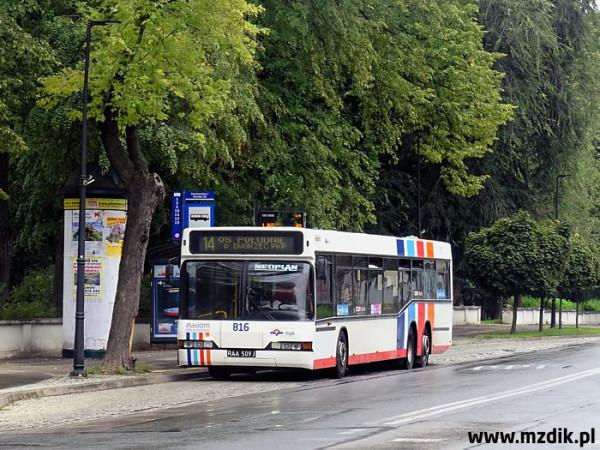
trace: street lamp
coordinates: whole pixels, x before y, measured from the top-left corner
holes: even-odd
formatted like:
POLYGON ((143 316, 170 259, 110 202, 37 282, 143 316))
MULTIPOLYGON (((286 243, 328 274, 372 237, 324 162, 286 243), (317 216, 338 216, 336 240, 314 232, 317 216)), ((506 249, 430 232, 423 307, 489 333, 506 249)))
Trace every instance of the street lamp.
MULTIPOLYGON (((569 176, 569 174, 560 174, 556 176, 555 190, 554 203, 554 216, 555 220, 559 220, 559 181, 569 176)), ((552 299, 551 312, 551 323, 550 327, 555 328, 556 324, 556 320, 555 316, 556 312, 556 294, 554 294, 552 299)), ((559 323, 559 328, 562 328, 562 298, 560 302, 559 323)))
POLYGON ((86 191, 87 186, 93 182, 93 178, 88 178, 86 169, 87 161, 87 140, 88 136, 87 123, 88 86, 89 60, 91 40, 91 31, 94 26, 103 26, 118 23, 118 21, 110 20, 106 20, 100 21, 92 20, 87 22, 86 41, 86 45, 84 51, 84 78, 83 101, 82 130, 81 165, 80 180, 80 194, 78 230, 78 246, 76 292, 75 332, 74 341, 74 361, 73 370, 70 375, 73 377, 85 377, 84 358, 84 295, 85 273, 85 239, 86 191))

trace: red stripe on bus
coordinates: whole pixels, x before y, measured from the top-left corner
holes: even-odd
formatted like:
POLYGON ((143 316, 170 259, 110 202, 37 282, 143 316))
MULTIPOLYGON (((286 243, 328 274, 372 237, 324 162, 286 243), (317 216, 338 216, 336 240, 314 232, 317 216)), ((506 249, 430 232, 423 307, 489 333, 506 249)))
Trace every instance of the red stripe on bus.
MULTIPOLYGON (((393 359, 402 358, 406 357, 407 351, 406 349, 396 349, 396 350, 368 353, 349 356, 349 364, 352 365, 368 363, 393 359)), ((335 356, 330 358, 316 359, 313 363, 313 369, 319 369, 335 367, 337 362, 335 356)))
POLYGON ((407 349, 397 349, 396 352, 396 358, 405 358, 407 355, 407 349))
POLYGON ((335 367, 336 365, 336 360, 335 356, 330 358, 316 359, 313 363, 313 369, 319 369, 335 367))
POLYGON ((349 363, 350 365, 367 363, 386 360, 393 359, 397 358, 397 350, 393 350, 391 351, 387 351, 354 355, 349 356, 349 363))
POLYGON ((424 242, 422 241, 418 241, 416 242, 417 248, 417 256, 420 257, 424 257, 424 242))
POLYGON ((448 345, 440 345, 438 346, 432 346, 432 353, 442 353, 449 349, 450 346, 448 345))

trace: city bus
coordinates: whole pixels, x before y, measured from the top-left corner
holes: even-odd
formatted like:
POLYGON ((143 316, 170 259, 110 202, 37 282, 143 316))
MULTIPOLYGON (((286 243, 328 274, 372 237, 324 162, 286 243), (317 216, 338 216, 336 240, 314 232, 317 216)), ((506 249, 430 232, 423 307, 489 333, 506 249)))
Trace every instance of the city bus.
POLYGON ((179 316, 177 330, 179 366, 206 366, 213 378, 226 378, 232 373, 272 368, 329 369, 340 378, 347 374, 348 366, 395 359, 400 366, 409 369, 426 366, 432 353, 444 352, 452 343, 452 262, 451 249, 448 243, 409 237, 397 237, 290 227, 272 228, 240 227, 186 228, 182 235, 179 316))

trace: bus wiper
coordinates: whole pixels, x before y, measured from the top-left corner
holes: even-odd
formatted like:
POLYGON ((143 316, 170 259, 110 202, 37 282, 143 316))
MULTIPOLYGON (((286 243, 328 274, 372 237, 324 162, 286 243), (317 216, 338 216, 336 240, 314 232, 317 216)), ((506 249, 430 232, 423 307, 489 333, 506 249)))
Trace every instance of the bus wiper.
POLYGON ((258 294, 257 293, 253 288, 249 287, 247 287, 246 298, 247 303, 251 303, 256 309, 256 310, 261 312, 267 318, 272 321, 275 321, 275 319, 270 313, 266 311, 261 308, 259 303, 254 299, 258 294))

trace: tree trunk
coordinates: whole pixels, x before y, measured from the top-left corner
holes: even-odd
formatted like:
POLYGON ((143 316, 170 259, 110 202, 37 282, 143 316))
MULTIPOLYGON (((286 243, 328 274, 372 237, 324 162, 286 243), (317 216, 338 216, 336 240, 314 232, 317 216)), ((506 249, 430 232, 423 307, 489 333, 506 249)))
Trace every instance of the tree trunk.
POLYGON ((579 298, 576 298, 576 328, 579 328, 579 298))
POLYGON ((543 295, 540 299, 539 321, 539 332, 542 332, 543 330, 543 320, 544 312, 545 298, 543 295))
POLYGON ((521 294, 520 292, 514 295, 513 310, 513 315, 511 329, 510 333, 513 334, 517 333, 516 332, 517 320, 518 309, 521 303, 521 294))
POLYGON ((504 299, 502 296, 500 296, 497 301, 497 309, 496 314, 498 316, 493 318, 495 319, 499 319, 502 323, 503 319, 503 315, 504 299))
POLYGON ((122 368, 133 369, 134 362, 131 357, 129 345, 135 318, 138 312, 141 281, 143 274, 145 257, 150 233, 151 222, 155 209, 164 200, 166 195, 163 183, 158 175, 149 173, 147 165, 139 147, 139 139, 136 128, 127 128, 126 133, 127 154, 121 148, 117 124, 107 111, 105 121, 102 126, 102 139, 111 163, 119 175, 123 183, 128 201, 127 221, 119 270, 119 276, 107 348, 103 365, 106 369, 113 370, 122 368))
MULTIPOLYGON (((4 302, 8 296, 10 280, 11 254, 12 250, 13 236, 10 220, 9 207, 9 200, 0 200, 0 307, 4 302)), ((8 192, 9 154, 0 151, 0 187, 4 192, 8 192)))
POLYGON ((551 328, 555 328, 556 324, 556 295, 555 293, 552 297, 551 310, 551 321, 550 326, 551 328))

